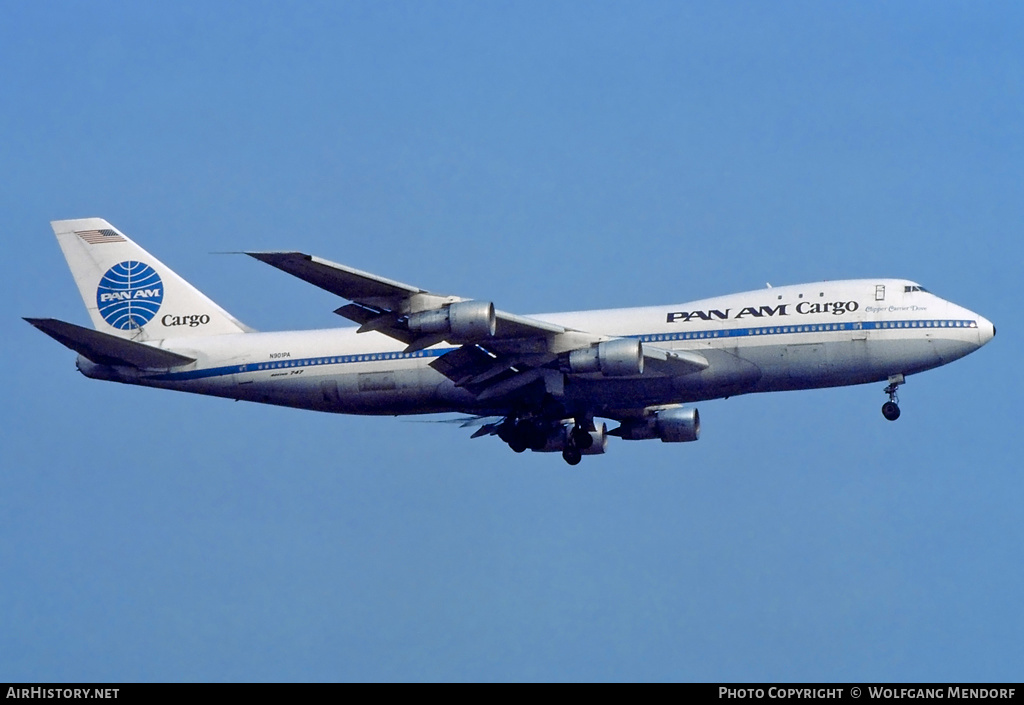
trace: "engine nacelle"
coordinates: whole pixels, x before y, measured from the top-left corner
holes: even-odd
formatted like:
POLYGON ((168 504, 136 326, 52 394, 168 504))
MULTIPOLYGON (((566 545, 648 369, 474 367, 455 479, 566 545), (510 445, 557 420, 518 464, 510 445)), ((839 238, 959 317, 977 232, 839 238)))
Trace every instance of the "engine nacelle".
POLYGON ((448 334, 451 340, 469 342, 483 340, 494 336, 496 329, 496 317, 493 303, 480 301, 465 301, 455 303, 443 308, 411 314, 408 319, 408 326, 411 331, 422 334, 448 334))
POLYGON ((613 433, 627 440, 644 440, 657 438, 665 442, 689 442, 698 440, 700 435, 700 418, 697 408, 677 407, 659 410, 640 419, 624 421, 613 433))
POLYGON ((644 356, 641 342, 637 339, 621 338, 597 344, 589 348, 574 350, 569 353, 568 364, 568 372, 578 374, 599 372, 608 377, 633 376, 642 375, 644 367, 644 356))
POLYGON ((690 442, 698 440, 700 435, 700 422, 699 413, 696 408, 674 408, 660 411, 656 413, 656 425, 659 436, 663 442, 690 442))

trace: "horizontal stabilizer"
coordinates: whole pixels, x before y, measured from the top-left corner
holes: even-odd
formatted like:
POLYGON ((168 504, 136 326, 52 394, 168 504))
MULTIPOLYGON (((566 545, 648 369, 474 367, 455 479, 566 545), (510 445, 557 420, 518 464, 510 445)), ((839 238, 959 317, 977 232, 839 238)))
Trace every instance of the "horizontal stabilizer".
POLYGON ((77 352, 91 361, 101 365, 128 366, 143 369, 167 369, 192 363, 196 359, 55 319, 44 319, 24 318, 32 325, 67 347, 77 352))

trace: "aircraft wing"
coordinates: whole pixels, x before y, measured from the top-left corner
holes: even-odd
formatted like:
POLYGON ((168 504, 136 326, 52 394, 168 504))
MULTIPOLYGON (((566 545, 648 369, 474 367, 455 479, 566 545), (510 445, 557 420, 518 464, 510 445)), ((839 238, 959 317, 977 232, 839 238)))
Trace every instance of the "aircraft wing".
MULTIPOLYGON (((407 352, 419 350, 447 341, 459 347, 430 362, 431 366, 460 386, 474 393, 481 401, 513 395, 521 389, 540 380, 557 385, 569 354, 575 350, 586 349, 615 338, 564 327, 541 320, 497 310, 488 302, 472 301, 461 297, 439 294, 299 252, 247 252, 250 256, 353 302, 337 308, 334 312, 359 324, 359 332, 376 331, 405 343, 407 352), (462 329, 455 322, 462 317, 469 321, 462 329)), ((675 351, 645 345, 638 348, 648 375, 677 375, 697 372, 709 366, 707 360, 697 352, 675 351)))
MULTIPOLYGON (((247 252, 246 254, 354 303, 335 309, 337 314, 360 324, 360 332, 375 330, 411 345, 422 338, 401 325, 401 319, 420 310, 429 310, 467 300, 461 297, 431 293, 426 290, 300 252, 247 252)), ((496 310, 494 339, 510 339, 562 334, 567 330, 563 327, 523 316, 496 310)), ((417 345, 414 349, 421 349, 445 340, 441 337, 426 345, 417 345)))
POLYGON ((427 294, 425 290, 299 252, 246 252, 251 256, 343 298, 356 302, 364 302, 370 306, 396 304, 405 298, 418 294, 427 294))

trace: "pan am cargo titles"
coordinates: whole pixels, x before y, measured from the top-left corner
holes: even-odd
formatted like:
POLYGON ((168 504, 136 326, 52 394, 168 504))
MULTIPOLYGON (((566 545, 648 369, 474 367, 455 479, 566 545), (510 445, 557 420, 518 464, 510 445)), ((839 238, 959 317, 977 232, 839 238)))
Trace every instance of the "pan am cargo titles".
POLYGON ((739 310, 734 314, 732 308, 688 311, 668 312, 666 319, 666 323, 689 322, 693 320, 709 321, 718 320, 739 320, 747 318, 757 318, 783 316, 791 315, 790 309, 801 315, 826 313, 839 316, 859 310, 859 302, 851 301, 813 303, 809 301, 801 301, 794 307, 790 304, 780 304, 776 306, 765 305, 757 307, 749 306, 739 310))

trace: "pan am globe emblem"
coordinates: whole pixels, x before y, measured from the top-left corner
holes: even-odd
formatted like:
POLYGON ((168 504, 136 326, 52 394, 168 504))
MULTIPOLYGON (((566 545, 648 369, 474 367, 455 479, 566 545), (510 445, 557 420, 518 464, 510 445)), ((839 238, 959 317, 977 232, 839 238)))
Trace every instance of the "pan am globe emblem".
POLYGON ((161 306, 163 295, 163 287, 161 279, 155 270, 147 264, 137 261, 125 261, 110 267, 101 279, 97 291, 97 303, 100 314, 107 323, 120 330, 130 330, 139 328, 153 319, 161 306))

